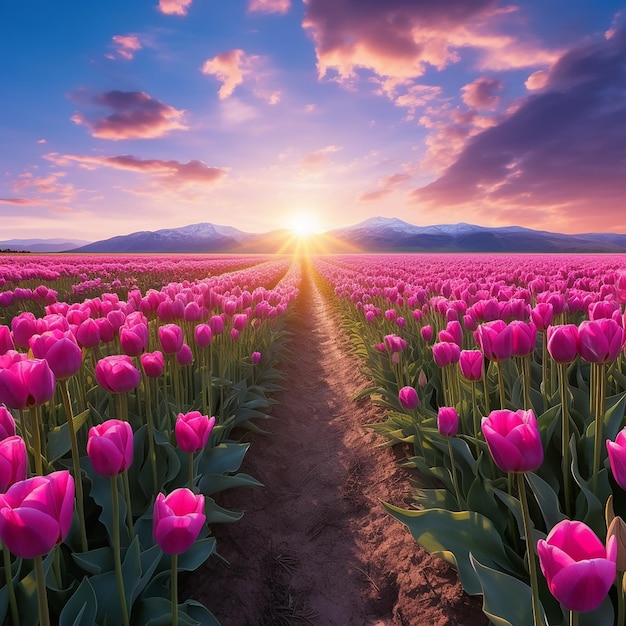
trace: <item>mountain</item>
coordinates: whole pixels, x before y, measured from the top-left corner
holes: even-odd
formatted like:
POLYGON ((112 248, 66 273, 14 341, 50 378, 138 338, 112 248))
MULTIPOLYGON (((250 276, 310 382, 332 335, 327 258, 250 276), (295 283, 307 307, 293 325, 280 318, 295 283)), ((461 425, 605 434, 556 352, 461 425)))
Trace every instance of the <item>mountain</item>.
POLYGON ((517 226, 490 228, 465 223, 417 226, 396 218, 374 217, 348 227, 333 230, 304 239, 297 238, 289 230, 279 229, 265 233, 247 233, 233 227, 204 223, 194 224, 183 227, 131 233, 73 248, 71 252, 114 253, 245 253, 257 254, 290 253, 300 250, 334 253, 355 252, 448 252, 557 253, 626 252, 626 235, 607 233, 592 233, 572 235, 534 230, 517 226))
POLYGON ((72 239, 52 238, 50 239, 13 239, 0 241, 0 250, 23 251, 36 252, 43 253, 60 252, 90 243, 83 240, 72 239))

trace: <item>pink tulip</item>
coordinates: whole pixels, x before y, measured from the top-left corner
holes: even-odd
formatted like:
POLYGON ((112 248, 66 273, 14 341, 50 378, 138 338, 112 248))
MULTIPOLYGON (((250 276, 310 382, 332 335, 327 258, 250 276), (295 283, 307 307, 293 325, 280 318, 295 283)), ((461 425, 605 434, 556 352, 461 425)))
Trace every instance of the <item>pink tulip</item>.
POLYGON ((0 369, 0 402, 13 409, 33 408, 49 401, 54 395, 56 381, 54 375, 47 362, 41 359, 26 359, 16 361, 11 367, 0 369))
POLYGON ((11 322, 13 341, 16 346, 26 349, 29 347, 29 340, 32 335, 36 334, 37 330, 36 325, 36 320, 34 314, 30 312, 23 312, 14 317, 11 322))
POLYGON ((113 355, 102 358, 98 361, 94 370, 95 376, 98 384, 106 390, 112 393, 118 393, 127 392, 135 388, 139 385, 141 375, 138 369, 134 366, 131 358, 126 355, 113 355))
POLYGON ((438 429, 441 434, 448 437, 452 437, 456 435, 458 431, 459 421, 458 413, 454 407, 440 407, 438 410, 437 423, 438 429))
POLYGON ((88 348, 92 348, 96 346, 100 343, 100 329, 95 319, 88 318, 78 326, 75 333, 78 344, 82 347, 88 348))
POLYGON ((474 332, 474 338, 486 357, 491 361, 497 362, 506 360, 512 356, 513 350, 513 335, 510 327, 503 320, 496 320, 480 324, 474 332))
POLYGON ((546 579, 550 591, 566 610, 580 612, 590 612, 598 608, 605 598, 615 580, 616 574, 617 543, 614 534, 607 541, 606 548, 592 530, 582 522, 565 519, 554 526, 545 540, 538 540, 537 548, 541 569, 546 579))
POLYGON ((407 346, 407 342, 402 338, 394 334, 389 334, 384 337, 384 343, 386 347, 390 352, 394 353, 398 353, 404 350, 407 346))
POLYGON ((537 330, 544 331, 552 324, 554 317, 554 311, 551 303, 541 302, 536 305, 531 311, 531 318, 535 325, 537 330))
POLYGON ((512 355, 518 357, 524 357, 533 353, 536 345, 537 329, 533 322, 526 322, 519 320, 513 320, 508 324, 512 334, 512 355))
POLYGON ((141 355, 148 347, 149 336, 148 325, 141 323, 130 326, 125 326, 121 327, 119 337, 121 347, 125 354, 132 357, 141 355))
POLYGON ((164 358, 162 352, 158 351, 156 351, 149 353, 144 353, 140 356, 140 360, 144 373, 151 378, 157 378, 163 373, 164 367, 164 358))
POLYGON ((165 554, 181 554, 190 548, 197 538, 206 519, 204 512, 204 496, 200 494, 196 495, 190 490, 186 488, 180 488, 175 490, 167 496, 161 493, 157 495, 153 512, 153 535, 156 542, 165 554))
POLYGON ((574 361, 578 354, 578 327, 573 324, 564 324, 566 325, 548 326, 547 331, 547 348, 550 355, 555 362, 560 363, 569 363, 574 361))
POLYGON ((425 342, 429 343, 432 341, 433 335, 433 329, 431 325, 426 325, 421 328, 421 335, 425 342))
POLYGON ((38 476, 18 482, 11 486, 5 494, 0 495, 0 539, 12 553, 19 557, 29 559, 42 556, 64 540, 70 528, 73 512, 75 487, 73 478, 66 469, 43 476, 38 476))
POLYGON ((5 354, 9 350, 14 350, 15 348, 10 328, 5 325, 0 325, 0 355, 5 354))
POLYGON ((463 331, 461 326, 458 321, 452 321, 447 324, 446 329, 439 333, 438 338, 440 342, 451 342, 455 343, 460 346, 462 345, 463 337, 463 331))
POLYGON ((129 423, 118 419, 109 419, 103 423, 90 428, 88 435, 87 453, 94 469, 99 475, 106 477, 113 477, 128 469, 132 463, 133 457, 133 432, 129 423))
POLYGON ((611 470, 616 481, 621 488, 626 490, 626 427, 617 434, 615 442, 607 440, 606 444, 611 470))
POLYGON ((164 353, 167 354, 176 354, 182 346, 184 338, 182 330, 177 324, 166 324, 158 328, 158 337, 164 353))
POLYGON ((211 329, 214 336, 219 335, 223 332, 224 324, 223 318, 219 315, 215 315, 210 318, 209 323, 211 329))
POLYGON ((410 386, 405 386, 399 390, 398 398, 401 404, 404 408, 408 410, 412 410, 418 407, 419 403, 419 398, 417 392, 415 388, 410 386))
POLYGON ((184 452, 189 453, 197 452, 205 447, 211 433, 215 424, 215 417, 209 417, 201 414, 199 411, 192 411, 185 414, 179 412, 175 426, 175 434, 178 447, 184 452))
POLYGON ((258 364, 261 360, 262 355, 261 352, 255 351, 251 353, 250 359, 253 364, 258 364))
POLYGON ((484 372, 484 354, 479 350, 461 350, 459 357, 459 365, 462 375, 466 380, 476 382, 482 379, 484 372))
POLYGON ((190 346, 184 343, 181 348, 176 354, 177 361, 180 366, 187 366, 193 364, 193 354, 190 346))
POLYGON ((4 406, 0 406, 0 440, 16 435, 16 428, 15 421, 10 411, 4 406))
MULTIPOLYGON (((71 332, 60 333, 60 331, 48 331, 36 337, 43 337, 49 334, 56 333, 56 336, 45 342, 45 345, 40 344, 39 348, 43 350, 41 357, 47 361, 57 380, 65 380, 76 374, 79 371, 82 364, 82 351, 71 332)), ((34 345, 33 350, 36 356, 40 356, 36 353, 34 345)))
POLYGON ((212 332, 211 327, 207 324, 198 324, 194 330, 194 339, 196 344, 198 348, 202 348, 206 347, 211 344, 212 340, 212 332))
POLYGON ((248 316, 244 313, 234 315, 232 320, 233 328, 239 331, 243 331, 248 323, 248 316))
POLYGON ((21 437, 14 435, 0 440, 0 493, 6 492, 9 487, 15 483, 26 479, 28 468, 28 460, 25 442, 21 437))
POLYGON ((536 470, 542 464, 544 455, 540 436, 535 416, 532 410, 521 410, 513 411, 504 409, 492 411, 489 416, 482 419, 482 430, 495 463, 503 472, 523 472, 536 470))
POLYGON ((438 367, 445 367, 458 362, 460 357, 460 349, 458 344, 451 342, 440 342, 434 344, 432 348, 433 356, 435 362, 438 367))
POLYGON ((578 328, 578 351, 582 358, 586 361, 594 363, 607 363, 615 360, 619 355, 624 345, 625 336, 624 331, 620 325, 613 319, 601 319, 590 321, 591 320, 583 321, 578 328))

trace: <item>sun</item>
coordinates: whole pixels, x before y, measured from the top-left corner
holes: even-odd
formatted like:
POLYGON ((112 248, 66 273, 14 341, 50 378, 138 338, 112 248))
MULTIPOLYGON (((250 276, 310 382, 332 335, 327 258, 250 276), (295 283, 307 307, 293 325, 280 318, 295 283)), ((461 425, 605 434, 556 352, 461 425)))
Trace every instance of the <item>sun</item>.
POLYGON ((291 215, 288 221, 288 227, 295 236, 302 238, 308 237, 317 232, 317 221, 314 214, 306 212, 298 212, 291 215))

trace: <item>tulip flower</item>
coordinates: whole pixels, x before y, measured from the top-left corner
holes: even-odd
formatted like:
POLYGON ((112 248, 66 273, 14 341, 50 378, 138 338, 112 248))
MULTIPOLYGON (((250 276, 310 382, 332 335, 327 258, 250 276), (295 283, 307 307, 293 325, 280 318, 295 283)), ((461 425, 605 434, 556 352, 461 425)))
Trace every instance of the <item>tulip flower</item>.
POLYGON ((177 363, 181 366, 187 366, 193 364, 193 354, 190 346, 184 343, 181 348, 176 354, 177 363))
POLYGON ((198 348, 202 348, 206 347, 210 345, 212 341, 212 332, 211 327, 207 324, 198 324, 194 330, 194 339, 196 344, 198 348))
POLYGON ((552 324, 554 317, 554 313, 553 304, 546 302, 539 302, 531 311, 531 318, 538 331, 544 331, 552 324))
POLYGON ((121 327, 119 337, 121 347, 125 354, 132 357, 141 355, 148 348, 149 334, 147 324, 140 323, 121 327))
POLYGON ((7 351, 15 349, 15 347, 11 333, 11 331, 9 327, 5 325, 0 325, 0 355, 5 354, 7 351))
POLYGON ((209 323, 211 330, 213 335, 219 335, 223 332, 224 324, 223 318, 219 315, 215 315, 210 318, 209 323))
POLYGON ((15 421, 10 411, 4 406, 0 406, 0 440, 16 435, 16 428, 15 421))
POLYGON ((454 407, 439 407, 437 418, 437 426, 440 433, 447 437, 452 437, 456 435, 458 431, 459 421, 458 413, 454 407))
POLYGON ((164 367, 164 360, 163 353, 159 351, 155 351, 150 353, 143 353, 140 357, 141 364, 144 372, 149 378, 157 378, 163 373, 164 367))
POLYGON ((426 325, 421 328, 421 335, 425 342, 429 343, 432 341, 433 335, 433 329, 431 325, 426 325))
POLYGON ((128 469, 132 463, 133 457, 133 432, 129 423, 118 419, 109 419, 103 423, 90 428, 88 435, 87 453, 94 469, 100 475, 106 477, 113 477, 128 469))
POLYGON ((511 357, 513 353, 513 333, 510 326, 500 319, 481 324, 474 332, 474 338, 485 356, 491 361, 499 362, 504 361, 511 357))
POLYGON ((578 354, 578 326, 571 324, 563 324, 565 325, 548 326, 547 331, 547 348, 550 355, 555 362, 560 363, 570 363, 574 361, 578 354))
POLYGON ((31 312, 23 312, 12 318, 11 324, 12 334, 14 344, 21 348, 27 349, 29 346, 29 340, 32 335, 36 334, 37 331, 35 315, 31 312))
POLYGON ((122 393, 127 392, 137 387, 140 381, 141 375, 139 371, 134 365, 131 358, 126 355, 112 355, 103 358, 98 361, 94 371, 97 382, 106 390, 112 393, 122 393))
POLYGON ((198 411, 192 411, 185 414, 179 412, 175 426, 175 436, 178 447, 184 452, 189 453, 189 486, 192 487, 194 483, 193 456, 194 452, 198 452, 204 448, 214 427, 216 421, 214 416, 210 417, 203 415, 198 411))
POLYGON ((524 357, 532 354, 535 348, 537 335, 537 329, 534 323, 530 322, 526 322, 519 320, 513 320, 509 325, 512 336, 512 355, 518 357, 524 357))
POLYGON ((256 365, 260 362, 262 356, 260 351, 255 351, 251 353, 250 358, 251 362, 256 365))
POLYGON ((565 519, 554 526, 545 540, 539 540, 537 547, 541 568, 553 596, 569 611, 590 612, 598 608, 608 593, 616 577, 617 542, 614 536, 609 536, 606 548, 592 530, 582 522, 565 519))
POLYGON ((0 495, 0 538, 14 555, 28 559, 42 556, 65 539, 71 524, 74 502, 74 480, 68 471, 62 470, 43 476, 38 476, 18 482, 11 486, 6 493, 0 495))
POLYGON ((45 360, 41 359, 30 359, 26 358, 15 362, 8 367, 0 369, 0 401, 10 408, 21 409, 38 407, 48 401, 53 397, 56 383, 54 374, 45 360))
POLYGON ((542 464, 544 455, 536 419, 532 410, 493 410, 489 416, 483 418, 481 426, 491 454, 497 466, 504 472, 524 472, 536 470, 542 464))
POLYGON ((204 496, 201 494, 195 495, 190 489, 180 488, 175 490, 166 496, 162 493, 158 494, 154 505, 153 518, 153 537, 163 552, 170 555, 183 553, 190 548, 197 538, 206 518, 204 512, 204 496))
POLYGON ((626 490, 626 427, 618 433, 614 442, 609 440, 606 441, 606 445, 611 469, 613 475, 616 481, 621 488, 626 490))
POLYGON ((459 365, 461 373, 465 379, 471 382, 476 382, 482 379, 484 372, 484 354, 479 350, 461 350, 459 357, 459 365))
POLYGON ((613 319, 603 319, 582 321, 578 328, 578 350, 582 358, 586 361, 593 363, 608 363, 615 360, 619 355, 624 346, 625 334, 621 326, 613 319))
POLYGON ((433 357, 436 364, 440 368, 449 366, 459 361, 460 353, 460 349, 458 344, 454 342, 437 342, 432 347, 433 357))
POLYGON ((57 331, 46 331, 40 335, 35 335, 31 338, 30 343, 32 351, 35 357, 45 359, 53 372, 57 381, 68 379, 79 371, 82 364, 82 350, 79 346, 73 334, 68 331, 57 331))
POLYGON ((100 341, 100 328, 95 319, 89 318, 80 323, 77 328, 75 333, 78 344, 82 347, 87 348, 93 348, 99 345, 100 341))
POLYGON ((175 324, 166 324, 158 327, 158 336, 162 349, 165 354, 175 354, 179 351, 183 344, 183 333, 181 328, 175 324))
POLYGON ((419 398, 417 392, 415 388, 411 386, 405 386, 399 390, 398 398, 401 404, 406 410, 413 410, 419 406, 419 398))
POLYGON ((21 437, 14 435, 3 439, 0 443, 0 493, 6 492, 14 483, 25 480, 27 476, 28 465, 28 461, 25 441, 21 437))
POLYGON ((244 330, 248 322, 248 316, 244 313, 234 315, 232 320, 233 328, 241 332, 244 330))

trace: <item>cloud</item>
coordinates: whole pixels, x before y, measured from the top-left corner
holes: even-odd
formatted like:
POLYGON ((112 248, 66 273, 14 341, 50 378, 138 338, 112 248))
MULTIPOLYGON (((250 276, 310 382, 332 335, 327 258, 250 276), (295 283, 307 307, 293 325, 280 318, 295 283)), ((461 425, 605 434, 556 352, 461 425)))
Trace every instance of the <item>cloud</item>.
POLYGON ((94 170, 101 167, 105 167, 145 174, 151 176, 157 187, 167 190, 177 190, 190 185, 210 186, 217 182, 227 174, 227 170, 223 168, 211 167, 199 160, 194 160, 184 163, 175 160, 143 159, 130 155, 110 156, 60 155, 56 153, 50 153, 44 158, 58 165, 65 166, 74 163, 83 169, 94 170))
POLYGON ((487 77, 480 77, 461 88, 463 102, 474 109, 496 109, 500 101, 499 93, 502 89, 503 85, 500 81, 487 77))
POLYGON ((554 60, 556 54, 544 51, 531 41, 501 34, 501 21, 516 11, 515 7, 501 7, 499 0, 447 0, 443 3, 426 0, 306 0, 303 25, 315 43, 319 75, 322 79, 332 73, 342 82, 350 81, 359 69, 369 70, 379 76, 403 79, 414 79, 423 75, 430 66, 440 71, 460 59, 460 51, 465 48, 479 49, 481 67, 497 66, 501 68, 523 67, 548 64, 554 60))
POLYGON ((289 11, 291 4, 291 0, 248 0, 248 12, 274 13, 285 14, 289 11))
POLYGON ((25 198, 0 198, 0 204, 12 205, 17 206, 37 206, 43 202, 41 201, 25 198))
POLYGON ((379 179, 378 182, 380 188, 378 189, 367 192, 361 195, 358 200, 361 203, 373 202, 386 197, 392 193, 396 188, 410 181, 411 177, 409 174, 403 173, 395 173, 379 179))
POLYGON ((218 92, 219 99, 226 99, 232 95, 236 87, 243 83, 244 77, 250 74, 252 70, 252 65, 258 57, 253 55, 247 56, 242 49, 233 49, 206 60, 200 70, 206 75, 215 76, 222 84, 218 92))
POLYGON ((114 35, 112 38, 113 53, 108 54, 107 57, 112 59, 116 59, 120 58, 126 60, 133 60, 135 53, 143 47, 141 42, 138 36, 134 34, 129 34, 127 35, 114 35))
POLYGON ((317 173, 323 170, 329 161, 331 154, 342 149, 334 145, 330 145, 308 154, 303 157, 300 162, 302 169, 305 173, 317 173))
POLYGON ((113 111, 108 115, 90 118, 81 113, 74 114, 71 119, 77 124, 87 126, 93 137, 113 140, 157 138, 163 136, 173 130, 187 130, 187 126, 182 123, 185 111, 176 109, 140 91, 126 92, 117 90, 91 95, 87 91, 80 90, 71 95, 72 99, 81 103, 101 107, 113 111))
POLYGON ((535 216, 543 214, 546 226, 564 224, 569 229, 626 230, 626 217, 623 209, 626 186, 624 167, 626 160, 626 98, 626 25, 613 31, 610 38, 587 42, 566 52, 548 71, 543 88, 528 95, 500 122, 471 138, 451 165, 433 182, 412 192, 414 200, 435 211, 453 205, 471 206, 492 214, 494 207, 517 212, 517 221, 524 218, 524 211, 536 211, 535 216), (598 224, 595 212, 599 207, 613 218, 613 222, 598 224))
POLYGON ((159 0, 158 10, 167 15, 173 15, 186 16, 193 0, 159 0))

